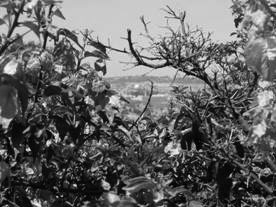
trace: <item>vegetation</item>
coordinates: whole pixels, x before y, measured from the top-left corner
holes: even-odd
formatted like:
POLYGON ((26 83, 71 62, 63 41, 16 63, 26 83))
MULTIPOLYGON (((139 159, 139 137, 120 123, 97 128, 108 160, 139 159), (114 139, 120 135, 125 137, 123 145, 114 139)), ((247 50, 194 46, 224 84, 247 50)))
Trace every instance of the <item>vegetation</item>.
POLYGON ((126 31, 129 50, 116 49, 103 44, 94 38, 88 30, 77 33, 65 28, 59 28, 54 25, 54 17, 65 18, 59 8, 61 1, 53 0, 1 0, 0 8, 7 13, 0 19, 1 28, 7 27, 7 33, 0 36, 0 147, 0 205, 21 207, 42 206, 61 207, 66 206, 109 206, 118 207, 151 206, 187 206, 191 207, 206 206, 276 206, 275 178, 276 168, 275 139, 275 86, 274 82, 275 52, 275 3, 271 0, 233 0, 232 10, 237 30, 232 35, 237 36, 235 41, 223 43, 212 42, 211 36, 198 29, 193 29, 185 23, 185 12, 177 14, 169 6, 165 9, 171 20, 179 22, 179 28, 171 27, 168 23, 168 33, 158 38, 152 37, 148 31, 145 19, 141 18, 145 28, 145 37, 150 40, 149 47, 140 49, 133 43, 131 30, 126 31), (180 86, 172 87, 174 98, 168 106, 167 110, 158 116, 151 116, 149 107, 155 85, 151 83, 147 101, 137 117, 129 119, 127 107, 119 103, 128 102, 115 91, 103 77, 107 72, 105 64, 108 60, 107 49, 131 55, 138 65, 143 65, 152 69, 171 67, 182 73, 202 81, 207 87, 198 91, 192 91, 180 86), (21 39, 32 31, 40 40, 39 44, 25 42, 21 39), (25 28, 22 34, 14 34, 19 27, 25 28), (87 62, 87 58, 94 58, 93 66, 87 62))

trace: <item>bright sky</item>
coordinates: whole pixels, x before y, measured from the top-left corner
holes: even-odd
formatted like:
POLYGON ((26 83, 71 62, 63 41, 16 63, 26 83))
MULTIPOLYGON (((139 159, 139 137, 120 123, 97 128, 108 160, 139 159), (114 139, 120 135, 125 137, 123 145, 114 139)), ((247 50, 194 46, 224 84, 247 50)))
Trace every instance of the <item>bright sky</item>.
MULTIPOLYGON (((123 49, 128 47, 127 42, 120 37, 126 37, 126 31, 129 27, 133 33, 133 41, 139 40, 139 34, 143 31, 143 27, 139 19, 140 16, 144 15, 146 20, 151 21, 149 28, 152 33, 156 35, 161 34, 165 31, 159 27, 164 26, 167 21, 163 18, 165 14, 161 9, 167 5, 179 12, 185 10, 187 13, 186 21, 192 26, 198 26, 202 28, 206 31, 213 32, 213 36, 214 40, 221 41, 230 40, 230 33, 234 31, 234 25, 230 10, 231 0, 77 0, 64 0, 62 7, 62 11, 67 21, 58 21, 58 25, 73 29, 92 29, 102 42, 107 43, 109 38, 112 46, 123 49)), ((111 53, 111 60, 108 64, 108 76, 129 75, 141 75, 151 70, 140 67, 125 71, 129 66, 120 63, 120 61, 130 61, 128 56, 111 53)), ((173 75, 171 70, 166 69, 153 72, 151 75, 173 75)))

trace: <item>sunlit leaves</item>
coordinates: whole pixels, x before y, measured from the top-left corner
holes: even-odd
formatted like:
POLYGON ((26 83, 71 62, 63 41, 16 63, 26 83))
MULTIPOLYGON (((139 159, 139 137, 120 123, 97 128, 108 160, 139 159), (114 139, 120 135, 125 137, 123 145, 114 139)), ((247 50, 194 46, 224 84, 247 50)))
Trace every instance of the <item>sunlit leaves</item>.
POLYGON ((15 58, 13 58, 4 66, 3 73, 10 75, 14 75, 19 72, 19 73, 23 71, 19 71, 23 69, 20 68, 22 67, 20 62, 14 57, 15 58))
POLYGON ((276 47, 276 41, 275 37, 272 36, 264 38, 262 37, 253 38, 249 41, 245 49, 246 62, 250 68, 251 68, 256 71, 263 76, 264 80, 271 81, 275 78, 276 54, 275 45, 276 47))

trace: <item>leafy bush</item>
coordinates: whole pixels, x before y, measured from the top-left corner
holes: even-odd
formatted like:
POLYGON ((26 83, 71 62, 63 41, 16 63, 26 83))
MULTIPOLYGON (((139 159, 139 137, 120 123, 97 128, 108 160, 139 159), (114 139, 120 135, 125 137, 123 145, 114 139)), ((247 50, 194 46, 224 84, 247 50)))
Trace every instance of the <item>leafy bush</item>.
POLYGON ((147 111, 154 87, 152 82, 148 101, 138 116, 133 120, 129 118, 120 103, 127 101, 117 93, 103 77, 107 71, 105 63, 109 59, 107 49, 116 49, 98 42, 88 30, 76 33, 65 28, 59 28, 53 24, 54 17, 64 18, 59 5, 61 1, 49 0, 16 1, 10 0, 0 1, 0 8, 6 11, 6 15, 0 20, 1 27, 7 26, 7 34, 2 34, 0 44, 0 122, 2 126, 0 133, 0 205, 5 206, 112 206, 120 207, 137 206, 275 206, 275 157, 274 122, 275 88, 273 84, 274 72, 274 4, 267 1, 233 1, 233 13, 236 17, 235 22, 237 26, 241 25, 233 35, 237 35, 237 41, 222 43, 214 43, 209 36, 198 29, 192 29, 185 24, 185 12, 177 14, 168 6, 166 12, 180 23, 180 29, 169 27, 169 35, 158 38, 152 37, 148 32, 144 18, 140 18, 145 27, 146 35, 151 42, 145 54, 136 49, 132 41, 131 30, 126 33, 130 51, 116 50, 133 56, 138 64, 156 69, 164 67, 171 67, 190 76, 196 77, 206 84, 206 88, 195 92, 183 87, 173 87, 174 98, 166 113, 156 119, 148 115, 147 111), (26 43, 21 39, 31 31, 39 38, 39 43, 26 43), (20 35, 14 35, 15 30, 21 26, 28 31, 20 35), (85 62, 86 58, 93 58, 94 65, 85 62), (219 70, 208 71, 216 66, 219 70))

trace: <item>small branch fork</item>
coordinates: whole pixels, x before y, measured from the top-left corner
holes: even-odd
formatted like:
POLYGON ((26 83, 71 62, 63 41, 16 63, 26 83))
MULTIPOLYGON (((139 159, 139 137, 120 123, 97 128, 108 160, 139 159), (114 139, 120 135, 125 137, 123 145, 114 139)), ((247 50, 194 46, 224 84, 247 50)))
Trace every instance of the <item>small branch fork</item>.
POLYGON ((167 66, 170 66, 170 64, 167 60, 165 63, 157 64, 153 64, 145 62, 138 52, 134 48, 132 40, 131 30, 129 28, 127 31, 127 39, 129 47, 131 53, 134 57, 137 62, 136 65, 137 66, 141 65, 155 69, 163 68, 167 66))

